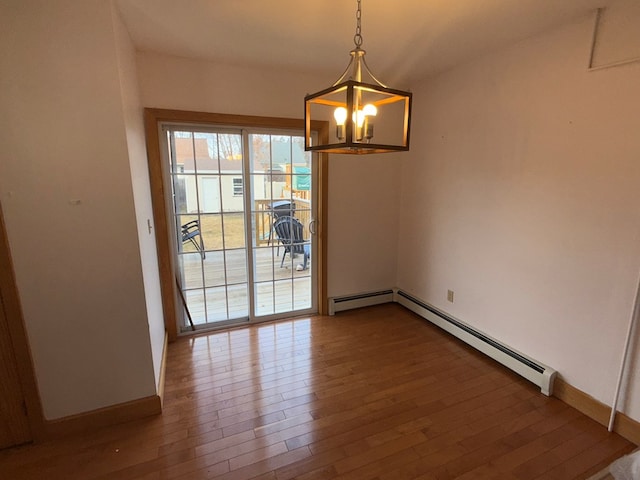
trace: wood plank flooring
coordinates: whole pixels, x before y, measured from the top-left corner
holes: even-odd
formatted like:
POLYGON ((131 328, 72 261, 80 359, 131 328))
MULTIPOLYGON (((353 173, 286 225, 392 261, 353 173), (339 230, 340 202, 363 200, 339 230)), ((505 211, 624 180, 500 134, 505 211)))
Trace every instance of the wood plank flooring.
POLYGON ((635 446, 556 399, 543 396, 537 388, 399 306, 391 304, 329 316, 296 319, 182 339, 169 346, 164 411, 161 416, 115 426, 61 440, 0 452, 0 479, 168 480, 205 479, 313 480, 489 479, 521 480, 586 478, 635 446))

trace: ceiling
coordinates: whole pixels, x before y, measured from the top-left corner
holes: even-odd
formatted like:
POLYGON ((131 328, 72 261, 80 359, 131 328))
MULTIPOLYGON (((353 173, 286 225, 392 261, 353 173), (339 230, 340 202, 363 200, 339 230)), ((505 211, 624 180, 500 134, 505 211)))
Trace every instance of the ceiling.
MULTIPOLYGON (((356 0, 116 0, 124 21, 138 50, 227 63, 321 73, 338 78, 349 61, 349 52, 354 46, 356 0)), ((395 0, 362 0, 362 46, 367 52, 367 62, 373 73, 386 83, 405 88, 417 80, 444 70, 490 50, 524 38, 587 14, 600 6, 606 6, 612 0, 395 0)))

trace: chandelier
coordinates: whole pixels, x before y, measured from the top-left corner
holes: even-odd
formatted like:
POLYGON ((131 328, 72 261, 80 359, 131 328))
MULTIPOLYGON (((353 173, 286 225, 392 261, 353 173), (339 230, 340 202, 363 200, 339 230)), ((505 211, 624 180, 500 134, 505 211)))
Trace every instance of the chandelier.
POLYGON ((409 140, 412 93, 390 88, 378 80, 369 69, 365 60, 366 51, 361 48, 363 41, 361 30, 361 0, 357 0, 356 29, 354 40, 355 48, 350 51, 351 59, 346 69, 339 79, 330 87, 316 93, 305 96, 305 150, 345 154, 383 153, 409 150, 409 140), (326 141, 322 139, 314 141, 311 129, 312 122, 317 120, 328 122, 330 126, 326 141))

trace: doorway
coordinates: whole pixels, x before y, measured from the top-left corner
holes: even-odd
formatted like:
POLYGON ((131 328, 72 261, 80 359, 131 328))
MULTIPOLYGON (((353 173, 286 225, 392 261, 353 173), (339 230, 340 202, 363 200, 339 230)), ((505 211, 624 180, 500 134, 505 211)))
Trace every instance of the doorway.
POLYGON ((156 191, 154 184, 161 180, 164 193, 162 200, 154 196, 154 215, 164 301, 172 279, 173 306, 170 301, 165 304, 165 321, 171 339, 172 335, 168 313, 175 312, 175 335, 191 330, 188 313, 196 330, 325 311, 326 298, 326 247, 323 238, 326 169, 326 157, 305 152, 301 121, 258 117, 246 117, 146 109, 146 115, 152 192, 156 191), (156 155, 152 150, 153 135, 149 135, 151 121, 157 134, 156 155), (195 224, 195 229, 185 230, 185 226, 195 224), (203 121, 203 115, 212 121, 203 121))

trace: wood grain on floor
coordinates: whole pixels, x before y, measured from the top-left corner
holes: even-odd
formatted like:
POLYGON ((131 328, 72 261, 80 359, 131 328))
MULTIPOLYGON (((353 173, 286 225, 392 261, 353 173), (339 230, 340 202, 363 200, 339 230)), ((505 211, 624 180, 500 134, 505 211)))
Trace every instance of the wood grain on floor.
POLYGON ((64 439, 0 452, 0 478, 7 479, 167 480, 172 479, 258 479, 263 480, 316 479, 486 479, 519 480, 588 478, 618 457, 633 450, 634 445, 556 399, 543 396, 536 387, 399 306, 392 304, 341 313, 333 317, 300 318, 182 339, 169 346, 163 415, 111 427, 64 439))

